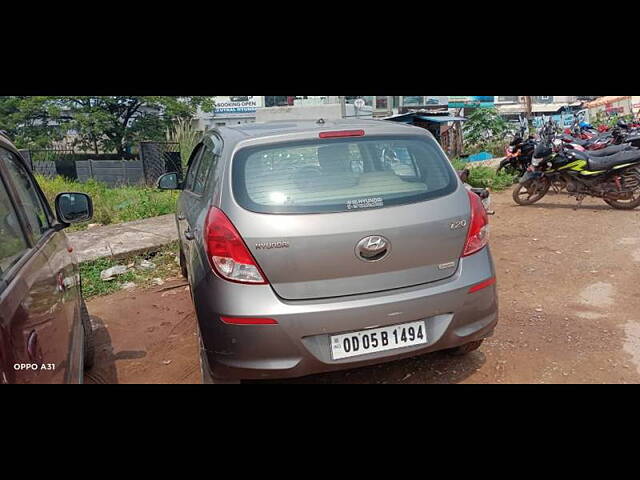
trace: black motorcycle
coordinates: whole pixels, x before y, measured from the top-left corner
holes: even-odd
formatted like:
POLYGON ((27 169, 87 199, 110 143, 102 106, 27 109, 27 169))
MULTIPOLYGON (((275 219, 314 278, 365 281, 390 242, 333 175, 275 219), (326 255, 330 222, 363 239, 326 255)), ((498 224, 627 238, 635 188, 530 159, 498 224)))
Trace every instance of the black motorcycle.
POLYGON ((523 176, 531 162, 536 145, 535 137, 529 136, 526 140, 518 135, 510 143, 506 150, 507 156, 500 163, 497 169, 497 173, 503 171, 512 175, 523 176))
POLYGON ((536 147, 531 166, 513 190, 513 200, 520 205, 530 205, 542 199, 552 186, 558 191, 564 190, 571 196, 576 197, 580 205, 583 199, 587 196, 602 198, 607 204, 617 209, 633 209, 640 205, 640 149, 625 145, 608 150, 613 154, 603 156, 586 151, 582 152, 566 148, 561 140, 550 142, 547 138, 536 147))

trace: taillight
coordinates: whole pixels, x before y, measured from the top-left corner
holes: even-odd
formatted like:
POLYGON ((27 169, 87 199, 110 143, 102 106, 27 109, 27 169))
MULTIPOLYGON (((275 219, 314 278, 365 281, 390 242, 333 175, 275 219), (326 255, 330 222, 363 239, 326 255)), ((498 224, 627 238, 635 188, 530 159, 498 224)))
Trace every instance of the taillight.
POLYGON ((209 262, 213 270, 220 276, 225 279, 236 282, 255 284, 267 284, 266 278, 248 249, 240 235, 225 214, 216 207, 212 207, 209 212, 205 224, 205 246, 209 262))
POLYGON ((462 255, 464 257, 475 253, 487 245, 489 229, 488 220, 488 216, 480 198, 477 194, 468 191, 471 209, 471 214, 470 223, 464 248, 462 255))
POLYGON ((351 137, 364 136, 365 134, 364 130, 345 130, 341 131, 335 131, 319 132, 319 138, 325 139, 328 138, 336 138, 351 137))

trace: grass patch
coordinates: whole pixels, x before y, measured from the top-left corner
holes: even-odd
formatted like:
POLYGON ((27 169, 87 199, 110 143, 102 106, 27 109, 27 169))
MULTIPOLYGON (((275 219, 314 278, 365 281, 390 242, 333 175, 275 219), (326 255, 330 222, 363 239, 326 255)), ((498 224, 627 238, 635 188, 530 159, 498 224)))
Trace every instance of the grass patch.
POLYGON ((36 175, 37 180, 49 202, 53 206, 57 194, 61 192, 80 192, 88 194, 92 197, 94 208, 94 218, 89 222, 73 225, 70 230, 84 230, 89 223, 99 223, 105 225, 130 221, 172 213, 174 213, 179 192, 173 191, 166 191, 144 186, 124 186, 116 188, 110 188, 105 184, 91 180, 85 183, 70 180, 59 176, 51 179, 40 175, 36 175))
POLYGON ((117 259, 104 258, 81 264, 80 269, 82 281, 82 290, 85 300, 93 297, 107 295, 120 290, 125 283, 132 282, 138 287, 151 287, 155 278, 165 279, 180 276, 179 266, 176 260, 178 253, 178 242, 173 242, 158 251, 117 259), (100 276, 102 271, 118 265, 122 265, 130 267, 127 272, 110 281, 103 281, 100 276), (147 260, 155 264, 155 268, 148 270, 139 268, 141 260, 147 260))
POLYGON ((469 168, 469 178, 468 182, 472 187, 479 188, 488 188, 493 191, 500 191, 509 188, 513 185, 516 176, 503 172, 497 173, 496 168, 485 166, 473 166, 461 159, 455 159, 451 161, 456 170, 462 170, 465 168, 469 168))

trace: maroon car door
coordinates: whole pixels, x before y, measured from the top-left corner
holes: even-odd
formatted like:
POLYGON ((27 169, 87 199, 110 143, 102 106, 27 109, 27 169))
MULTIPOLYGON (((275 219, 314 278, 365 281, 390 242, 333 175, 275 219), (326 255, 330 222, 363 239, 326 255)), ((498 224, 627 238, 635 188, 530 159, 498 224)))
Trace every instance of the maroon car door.
POLYGON ((0 147, 0 170, 28 247, 5 280, 6 285, 0 299, 2 335, 12 357, 14 381, 18 383, 60 383, 81 381, 81 342, 82 332, 79 317, 77 278, 64 236, 53 228, 53 215, 35 181, 16 154, 0 147))

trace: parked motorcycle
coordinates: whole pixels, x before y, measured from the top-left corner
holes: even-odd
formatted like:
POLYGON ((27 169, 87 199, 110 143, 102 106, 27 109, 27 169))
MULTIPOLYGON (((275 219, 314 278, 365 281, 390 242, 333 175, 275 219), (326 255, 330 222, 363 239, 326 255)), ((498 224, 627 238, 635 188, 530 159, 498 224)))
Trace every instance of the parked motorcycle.
POLYGON ((497 169, 498 173, 503 171, 509 174, 521 176, 525 174, 526 170, 531 162, 536 145, 535 137, 529 136, 526 140, 519 136, 516 137, 505 150, 506 156, 500 163, 497 169))
POLYGON ((574 149, 566 148, 564 142, 559 139, 551 140, 548 136, 536 146, 531 166, 513 190, 513 200, 520 205, 531 205, 544 197, 552 186, 558 191, 565 190, 571 196, 576 197, 579 206, 586 196, 599 197, 615 209, 633 209, 640 205, 640 150, 629 145, 616 146, 616 150, 609 150, 608 155, 600 155, 587 151, 581 152, 574 149))

